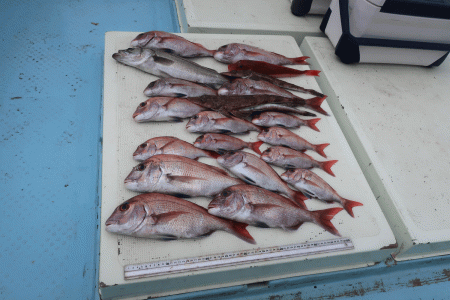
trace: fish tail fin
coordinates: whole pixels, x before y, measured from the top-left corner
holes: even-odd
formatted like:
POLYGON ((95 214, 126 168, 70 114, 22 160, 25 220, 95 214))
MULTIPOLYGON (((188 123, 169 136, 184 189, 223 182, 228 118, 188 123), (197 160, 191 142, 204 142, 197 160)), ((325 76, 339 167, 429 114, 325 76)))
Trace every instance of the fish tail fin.
POLYGON ((260 148, 260 146, 265 142, 261 141, 257 141, 257 142, 250 143, 250 148, 256 153, 260 155, 262 154, 259 148, 260 148))
POLYGON ((241 222, 230 221, 230 225, 227 231, 232 234, 241 239, 247 242, 252 244, 256 244, 256 242, 254 239, 246 229, 247 225, 249 224, 239 223, 241 222))
POLYGON ((316 70, 309 70, 305 71, 304 75, 311 76, 319 76, 319 73, 322 71, 316 70))
POLYGON ((304 202, 304 201, 310 199, 304 195, 301 191, 293 191, 293 195, 292 197, 293 201, 297 204, 303 209, 307 210, 307 208, 304 202))
POLYGON ((300 57, 292 58, 292 63, 295 64, 305 65, 309 65, 310 64, 305 61, 305 60, 311 57, 306 56, 302 56, 300 57))
POLYGON ((331 144, 327 143, 324 143, 326 144, 315 145, 315 151, 322 156, 326 158, 327 158, 326 154, 324 152, 324 148, 325 148, 329 145, 331 144))
POLYGON ((333 160, 329 161, 325 161, 320 163, 320 168, 329 174, 335 177, 335 174, 332 172, 331 167, 339 160, 333 160))
POLYGON ((340 236, 341 236, 337 229, 335 227, 331 222, 331 219, 338 213, 343 210, 343 208, 337 207, 338 208, 333 208, 322 210, 320 210, 312 212, 315 217, 316 224, 320 226, 327 231, 335 235, 340 236))
POLYGON ((307 125, 307 126, 316 131, 320 132, 320 131, 315 125, 320 119, 321 118, 317 118, 315 119, 311 119, 306 121, 307 125))
POLYGON ((206 152, 209 157, 216 159, 221 155, 217 153, 216 152, 207 150, 206 150, 202 150, 206 152))
POLYGON ((316 97, 309 99, 305 100, 305 107, 309 108, 320 113, 325 115, 329 115, 325 110, 320 107, 325 99, 328 97, 326 96, 322 97, 316 97))
POLYGON ((363 206, 363 204, 359 202, 354 201, 342 198, 341 201, 342 199, 344 209, 348 212, 350 216, 354 217, 353 210, 352 212, 353 207, 359 206, 363 206))

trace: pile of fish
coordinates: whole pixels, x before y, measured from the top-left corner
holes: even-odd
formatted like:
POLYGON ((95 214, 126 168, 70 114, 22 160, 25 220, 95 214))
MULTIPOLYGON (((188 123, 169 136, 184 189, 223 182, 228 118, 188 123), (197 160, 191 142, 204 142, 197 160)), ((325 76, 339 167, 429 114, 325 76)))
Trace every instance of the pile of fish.
POLYGON ((338 160, 318 161, 303 152, 313 151, 326 158, 324 150, 329 144, 314 145, 288 129, 303 126, 319 132, 316 124, 321 118, 304 119, 295 115, 317 117, 315 113, 297 108, 301 107, 325 115, 329 114, 320 107, 326 96, 316 91, 291 84, 275 77, 318 76, 319 72, 314 70, 300 71, 282 65, 305 64, 308 57, 290 58, 249 45, 234 43, 212 50, 173 34, 159 31, 141 33, 131 41, 131 48, 113 53, 113 58, 121 63, 160 77, 144 89, 144 95, 151 98, 139 104, 132 117, 137 122, 182 122, 187 118, 186 131, 199 134, 193 144, 171 136, 153 137, 139 145, 132 156, 138 163, 124 180, 125 188, 141 193, 119 205, 106 222, 106 231, 132 236, 165 240, 206 237, 218 230, 223 230, 249 243, 257 243, 246 229, 248 225, 266 228, 280 228, 287 231, 296 231, 305 222, 311 222, 335 235, 341 235, 331 222, 335 215, 344 209, 354 218, 353 207, 363 204, 342 197, 321 178, 309 169, 318 168, 335 177, 331 168, 338 160), (229 72, 220 73, 191 61, 191 57, 212 57, 220 62, 229 64, 229 72), (304 202, 311 198, 330 203, 335 202, 343 206, 309 212, 304 202), (211 201, 206 209, 189 201, 189 197, 211 197, 211 201), (250 131, 258 132, 257 141, 248 142, 231 135, 242 135, 250 131), (223 169, 197 160, 201 158, 215 159, 223 169), (309 94, 314 98, 304 99, 286 90, 309 94), (281 176, 270 165, 287 169, 281 176), (264 142, 274 146, 261 152, 260 147, 264 142), (250 153, 247 148, 258 155, 250 153))

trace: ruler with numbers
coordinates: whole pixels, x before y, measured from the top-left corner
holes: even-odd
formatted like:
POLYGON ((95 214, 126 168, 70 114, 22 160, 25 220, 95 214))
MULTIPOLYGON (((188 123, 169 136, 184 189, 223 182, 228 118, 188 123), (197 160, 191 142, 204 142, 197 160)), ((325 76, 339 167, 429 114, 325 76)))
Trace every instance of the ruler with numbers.
POLYGON ((352 241, 348 238, 340 238, 336 239, 280 246, 274 246, 270 247, 224 253, 195 257, 163 261, 125 266, 124 271, 124 275, 125 279, 133 279, 163 275, 201 270, 220 267, 239 265, 249 263, 311 255, 320 253, 333 252, 354 249, 352 241))

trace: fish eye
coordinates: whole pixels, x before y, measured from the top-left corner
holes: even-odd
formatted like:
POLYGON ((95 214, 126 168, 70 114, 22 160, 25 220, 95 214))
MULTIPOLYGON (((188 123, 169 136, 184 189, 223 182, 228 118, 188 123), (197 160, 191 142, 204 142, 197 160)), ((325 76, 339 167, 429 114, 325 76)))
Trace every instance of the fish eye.
POLYGON ((119 208, 119 210, 123 212, 124 211, 128 210, 130 206, 129 205, 128 203, 126 203, 122 204, 119 208))
POLYGON ((264 128, 262 131, 266 133, 270 132, 269 131, 269 129, 268 128, 264 128))
POLYGON ((146 102, 142 102, 138 105, 141 107, 145 107, 146 106, 146 102))
POLYGON ((192 119, 197 120, 195 119, 199 119, 197 118, 200 116, 196 115, 195 116, 194 115, 192 119))
POLYGON ((148 144, 144 143, 140 145, 141 148, 145 148, 147 145, 148 144))
POLYGON ((144 164, 141 164, 136 167, 136 168, 138 171, 142 171, 146 169, 145 168, 144 164))
POLYGON ((220 194, 224 197, 227 197, 231 195, 231 192, 227 190, 224 191, 220 194))

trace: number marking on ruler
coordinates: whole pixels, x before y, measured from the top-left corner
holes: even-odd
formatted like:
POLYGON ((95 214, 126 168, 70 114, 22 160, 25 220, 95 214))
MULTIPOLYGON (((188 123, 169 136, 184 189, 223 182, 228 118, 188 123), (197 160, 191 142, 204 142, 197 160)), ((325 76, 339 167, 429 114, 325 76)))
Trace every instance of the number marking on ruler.
POLYGON ((341 238, 337 239, 327 240, 322 241, 271 247, 240 251, 230 252, 203 256, 163 261, 125 266, 124 271, 125 279, 132 279, 148 277, 208 269, 213 268, 237 265, 248 263, 273 260, 310 255, 321 253, 349 250, 354 248, 352 241, 348 238, 341 238))

